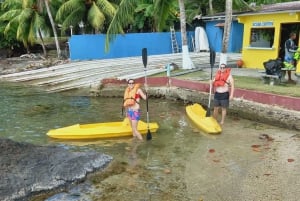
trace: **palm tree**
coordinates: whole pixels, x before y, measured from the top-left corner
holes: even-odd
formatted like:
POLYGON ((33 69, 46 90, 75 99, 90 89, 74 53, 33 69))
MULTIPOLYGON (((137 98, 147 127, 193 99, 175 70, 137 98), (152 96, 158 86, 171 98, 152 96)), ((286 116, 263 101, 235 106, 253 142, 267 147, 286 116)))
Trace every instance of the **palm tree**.
POLYGON ((56 15, 56 20, 62 24, 62 31, 66 31, 71 26, 76 27, 81 21, 84 25, 87 29, 92 29, 97 32, 105 30, 105 26, 109 24, 116 12, 114 5, 107 0, 69 0, 62 4, 58 11, 56 15))
POLYGON ((7 11, 2 15, 1 14, 0 20, 7 22, 4 32, 5 35, 14 32, 16 33, 16 39, 22 42, 28 53, 29 51, 29 46, 37 43, 37 37, 39 37, 43 48, 44 54, 46 57, 46 50, 43 39, 44 35, 47 35, 51 32, 47 24, 46 18, 43 6, 45 4, 47 11, 48 16, 52 26, 52 29, 55 39, 58 57, 60 57, 60 50, 56 32, 55 26, 49 6, 48 0, 21 0, 23 1, 15 0, 6 0, 2 3, 2 7, 7 11))
POLYGON ((224 63, 227 64, 227 52, 229 41, 231 29, 232 17, 232 0, 226 0, 226 6, 225 17, 224 32, 222 44, 222 48, 220 56, 220 64, 224 63))
POLYGON ((182 47, 182 68, 185 69, 190 69, 194 68, 193 62, 191 60, 189 54, 187 43, 186 23, 185 8, 184 4, 184 0, 178 0, 180 11, 180 21, 181 29, 182 47))
MULTIPOLYGON (((122 34, 124 33, 123 28, 129 26, 127 25, 131 23, 135 13, 136 9, 141 2, 143 3, 143 0, 121 0, 121 1, 113 18, 108 28, 107 33, 105 49, 108 51, 110 42, 115 39, 116 35, 121 33, 122 34)), ((166 23, 167 23, 170 16, 174 16, 177 11, 175 9, 175 4, 176 0, 155 0, 157 1, 153 1, 154 5, 153 10, 154 25, 155 25, 157 31, 160 31, 166 28, 166 23)))
MULTIPOLYGON (((57 35, 57 32, 55 27, 55 23, 53 19, 53 18, 49 5, 49 0, 43 0, 44 3, 46 8, 47 14, 49 18, 51 25, 55 41, 57 52, 57 57, 60 58, 61 56, 61 51, 57 35)), ((41 2, 41 0, 37 0, 40 2, 41 2)))
POLYGON ((4 34, 8 36, 11 32, 16 34, 16 39, 22 42, 24 46, 29 53, 29 45, 32 45, 36 43, 36 37, 39 30, 42 30, 44 34, 47 34, 49 31, 44 18, 38 11, 37 4, 33 3, 34 2, 24 0, 21 2, 18 0, 5 0, 2 4, 3 8, 6 12, 0 16, 0 20, 7 23, 4 30, 4 34))

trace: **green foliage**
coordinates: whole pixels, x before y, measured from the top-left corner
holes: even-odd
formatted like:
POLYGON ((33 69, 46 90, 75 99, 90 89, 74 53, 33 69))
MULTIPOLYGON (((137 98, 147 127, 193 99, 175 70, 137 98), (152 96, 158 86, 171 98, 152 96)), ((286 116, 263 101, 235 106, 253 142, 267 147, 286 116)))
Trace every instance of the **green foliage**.
POLYGON ((92 0, 88 1, 78 0, 69 0, 62 4, 58 10, 55 18, 57 22, 62 24, 62 30, 65 31, 72 26, 76 29, 80 21, 83 21, 85 25, 85 29, 89 27, 93 28, 97 32, 101 30, 107 30, 107 24, 109 24, 115 14, 116 10, 113 4, 106 0, 92 0))
POLYGON ((2 9, 3 13, 0 17, 0 22, 3 23, 4 27, 3 33, 7 41, 12 41, 12 37, 17 40, 22 42, 25 47, 27 48, 32 45, 36 43, 38 29, 42 29, 44 35, 45 34, 49 33, 49 29, 46 23, 45 18, 45 12, 38 10, 37 6, 36 1, 28 1, 6 0, 2 5, 2 9))

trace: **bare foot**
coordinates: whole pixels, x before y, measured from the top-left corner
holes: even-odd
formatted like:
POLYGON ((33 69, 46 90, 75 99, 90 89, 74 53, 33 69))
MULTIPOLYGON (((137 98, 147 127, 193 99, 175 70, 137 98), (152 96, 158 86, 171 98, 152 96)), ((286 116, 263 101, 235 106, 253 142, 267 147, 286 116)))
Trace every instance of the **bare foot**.
POLYGON ((141 134, 136 134, 137 139, 142 140, 143 140, 143 138, 141 134))
POLYGON ((295 84, 297 82, 291 79, 287 81, 289 82, 287 83, 295 84))

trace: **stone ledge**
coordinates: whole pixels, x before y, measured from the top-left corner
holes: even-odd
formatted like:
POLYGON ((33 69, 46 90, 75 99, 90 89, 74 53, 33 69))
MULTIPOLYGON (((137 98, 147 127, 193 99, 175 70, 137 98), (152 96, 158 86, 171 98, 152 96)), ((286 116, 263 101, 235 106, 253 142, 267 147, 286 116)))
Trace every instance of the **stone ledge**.
MULTIPOLYGON (((228 114, 236 116, 242 118, 260 122, 285 128, 297 130, 300 130, 300 111, 291 110, 280 107, 275 105, 269 104, 265 104, 259 103, 239 97, 237 97, 230 102, 230 106, 228 110, 228 114)), ((151 87, 147 90, 150 97, 163 98, 182 101, 185 103, 192 103, 196 102, 206 107, 208 103, 208 93, 190 89, 186 89, 178 87, 151 87)), ((106 97, 123 97, 124 87, 110 85, 106 85, 110 87, 103 87, 99 92, 99 96, 106 97)))

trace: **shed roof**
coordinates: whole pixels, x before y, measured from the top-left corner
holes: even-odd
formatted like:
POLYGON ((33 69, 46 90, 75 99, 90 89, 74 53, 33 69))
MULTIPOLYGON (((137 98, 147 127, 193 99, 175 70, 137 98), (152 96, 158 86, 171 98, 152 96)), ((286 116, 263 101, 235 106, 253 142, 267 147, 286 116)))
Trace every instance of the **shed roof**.
MULTIPOLYGON (((292 12, 290 11, 296 12, 300 12, 300 1, 296 1, 292 2, 278 3, 274 4, 262 5, 257 8, 257 10, 253 11, 233 12, 232 16, 234 21, 239 16, 255 15, 260 14, 280 13, 285 12, 292 12)), ((223 12, 224 13, 219 13, 212 16, 202 16, 201 19, 205 21, 216 20, 224 20, 225 18, 225 13, 223 12)))
POLYGON ((273 11, 271 12, 277 11, 290 10, 288 11, 293 10, 300 10, 300 1, 293 1, 295 2, 290 2, 280 3, 265 5, 262 6, 261 11, 273 11))

